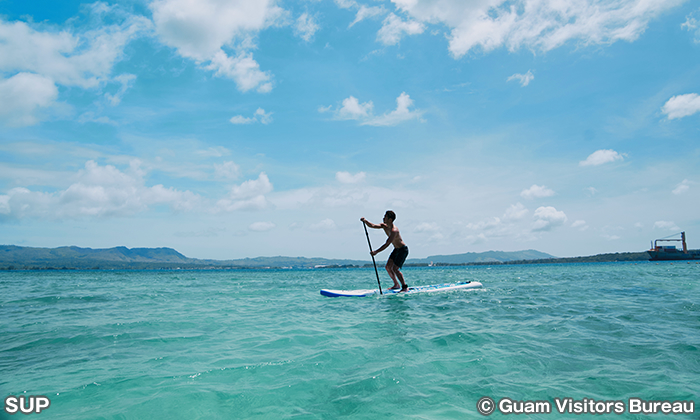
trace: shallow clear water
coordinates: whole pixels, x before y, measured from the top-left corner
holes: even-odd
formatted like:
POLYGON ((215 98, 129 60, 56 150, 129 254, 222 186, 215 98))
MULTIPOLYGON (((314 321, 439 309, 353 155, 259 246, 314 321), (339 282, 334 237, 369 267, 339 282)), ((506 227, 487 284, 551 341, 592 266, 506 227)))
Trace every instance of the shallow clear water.
MULTIPOLYGON (((485 418, 475 410, 478 399, 549 400, 554 407, 554 398, 609 400, 640 399, 700 402, 700 264, 615 263, 611 264, 525 265, 500 267, 404 268, 409 285, 471 280, 483 282, 483 289, 437 293, 330 299, 319 294, 320 288, 367 288, 377 284, 373 269, 199 271, 61 271, 0 273, 0 397, 46 395, 52 404, 38 416, 43 419, 379 419, 444 419, 485 418)), ((518 418, 601 418, 593 415, 562 415, 553 413, 528 415, 518 418)), ((648 415, 625 413, 617 418, 667 418, 664 414, 648 415)), ((678 417, 700 419, 700 407, 693 414, 678 417)), ((1 410, 0 418, 16 418, 1 410)), ((391 285, 384 275, 383 286, 391 285)))

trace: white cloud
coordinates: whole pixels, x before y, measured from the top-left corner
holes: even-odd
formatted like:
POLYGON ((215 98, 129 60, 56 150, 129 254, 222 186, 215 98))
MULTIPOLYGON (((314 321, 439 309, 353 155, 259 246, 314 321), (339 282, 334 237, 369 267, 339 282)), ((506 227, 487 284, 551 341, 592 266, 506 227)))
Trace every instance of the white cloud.
POLYGON ((366 178, 366 172, 359 172, 353 175, 348 172, 341 171, 336 173, 336 179, 340 182, 346 184, 355 184, 362 181, 366 178))
POLYGON ((368 18, 370 18, 384 15, 388 11, 382 6, 369 7, 362 5, 360 5, 355 18, 355 20, 348 26, 351 27, 360 22, 368 18))
POLYGON ((41 217, 56 219, 87 217, 118 217, 131 215, 147 210, 151 205, 169 204, 173 210, 191 210, 200 204, 202 198, 189 191, 181 191, 159 185, 147 188, 143 178, 145 173, 140 167, 140 162, 134 160, 126 172, 110 165, 101 166, 94 161, 87 161, 84 169, 75 174, 75 181, 67 189, 51 193, 32 191, 26 188, 13 188, 5 195, 0 195, 0 213, 12 218, 41 217))
POLYGON ((336 114, 336 119, 346 120, 348 119, 355 120, 369 117, 372 113, 373 105, 371 101, 361 104, 356 97, 351 96, 343 100, 341 109, 336 114))
MULTIPOLYGON (((58 85, 85 89, 96 88, 113 80, 121 84, 121 89, 114 95, 106 96, 110 103, 117 104, 131 84, 129 75, 122 75, 112 79, 110 75, 115 64, 123 58, 123 50, 126 44, 152 27, 150 21, 144 17, 128 16, 119 24, 103 25, 98 29, 75 34, 68 31, 37 30, 25 22, 7 22, 0 18, 0 74, 4 74, 7 79, 0 78, 0 94, 4 98, 0 107, 0 119, 9 125, 24 126, 39 123, 42 111, 55 106, 58 98, 58 85)), ((107 10, 95 6, 86 9, 95 13, 94 18, 101 19, 107 10)))
POLYGON ((238 125, 243 124, 249 124, 257 122, 264 124, 268 124, 272 122, 272 113, 266 113, 264 109, 258 108, 252 117, 246 117, 239 115, 232 117, 229 121, 234 124, 238 125))
POLYGON ((572 223, 571 227, 579 229, 580 231, 584 231, 588 229, 589 227, 586 222, 585 220, 577 220, 572 223))
POLYGON ((694 32, 694 43, 700 43, 700 23, 695 16, 698 12, 694 12, 686 17, 686 22, 680 25, 682 29, 685 29, 691 32, 694 32))
POLYGON ((512 52, 522 47, 535 50, 548 51, 572 41, 585 45, 608 44, 619 40, 634 41, 645 30, 650 20, 676 5, 682 4, 683 0, 662 0, 641 2, 636 0, 605 1, 595 0, 562 1, 556 0, 521 0, 509 1, 503 0, 466 2, 462 0, 393 0, 397 7, 418 21, 434 24, 443 24, 450 28, 451 32, 448 38, 450 52, 458 59, 476 47, 486 52, 505 46, 512 52))
POLYGON ((523 219, 529 211, 525 206, 518 202, 517 204, 512 205, 508 208, 502 218, 506 221, 514 221, 523 219))
POLYGON ((260 210, 268 207, 268 202, 265 196, 273 190, 273 186, 264 172, 262 171, 256 180, 248 180, 239 185, 233 186, 226 197, 218 201, 217 208, 224 211, 251 210, 260 210))
POLYGON ((214 164, 215 174, 217 178, 230 179, 237 179, 240 174, 240 166, 231 161, 227 161, 222 164, 214 164))
POLYGON ((253 117, 245 117, 241 115, 233 116, 230 120, 231 123, 238 125, 246 124, 250 124, 256 122, 257 120, 253 117))
POLYGON ((335 2, 338 6, 339 7, 345 9, 349 9, 359 7, 359 5, 353 0, 335 0, 335 2))
MULTIPOLYGON (((353 119, 361 120, 361 125, 382 126, 394 126, 406 121, 416 119, 420 119, 424 112, 421 110, 415 110, 408 109, 413 105, 413 101, 407 93, 403 92, 396 100, 397 104, 397 108, 380 116, 375 116, 371 115, 372 107, 372 102, 366 103, 364 107, 359 110, 366 112, 362 114, 357 113, 353 119)), ((345 100, 343 103, 345 109, 345 100)))
POLYGON ((532 225, 532 230, 536 232, 547 231, 551 230, 556 227, 563 225, 567 221, 567 217, 563 211, 559 211, 549 205, 548 207, 540 207, 534 211, 533 217, 535 220, 532 225))
MULTIPOLYGON (((382 126, 394 126, 403 122, 415 119, 420 119, 425 111, 414 109, 410 109, 413 105, 413 101, 407 93, 403 92, 396 99, 397 106, 395 110, 386 113, 382 115, 376 116, 373 113, 374 106, 372 101, 362 103, 352 95, 342 101, 342 107, 333 113, 336 120, 359 120, 361 125, 382 126)), ((321 107, 317 110, 321 113, 331 112, 333 107, 321 107)))
POLYGON ((205 157, 220 157, 227 156, 231 154, 230 150, 222 146, 215 147, 210 147, 205 150, 197 150, 195 153, 200 156, 205 157))
POLYGON ((595 194, 599 191, 596 188, 592 187, 588 187, 584 190, 587 191, 590 196, 596 195, 595 194))
POLYGON ((653 224, 655 229, 660 229, 672 231, 680 231, 680 229, 674 222, 670 221, 657 221, 653 224))
POLYGON ((437 223, 429 222, 422 222, 415 227, 413 231, 416 234, 422 235, 423 237, 427 237, 427 241, 432 242, 442 242, 445 238, 441 231, 441 229, 437 223))
POLYGON ((54 103, 58 96, 58 89, 52 80, 46 77, 30 73, 19 73, 6 80, 0 79, 0 120, 11 126, 27 126, 37 124, 40 119, 37 114, 40 109, 49 107, 54 103))
POLYGON ((244 92, 255 89, 260 92, 269 92, 272 88, 270 73, 261 71, 259 65, 253 58, 249 51, 253 45, 253 37, 260 31, 283 20, 286 11, 276 6, 274 0, 240 0, 227 2, 214 0, 156 0, 150 4, 157 33, 163 43, 176 49, 181 56, 191 59, 201 65, 208 63, 204 68, 215 71, 216 75, 234 80, 240 90, 244 92), (234 56, 230 56, 224 51, 224 47, 233 47, 238 50, 234 56))
POLYGON ((436 223, 432 222, 423 222, 419 224, 414 228, 414 232, 419 233, 432 233, 439 232, 440 228, 436 223))
POLYGON ((468 223, 466 226, 467 229, 476 230, 486 230, 495 228, 501 225, 501 219, 497 217, 492 217, 477 223, 468 223))
POLYGON ((113 79, 121 85, 118 91, 113 95, 109 93, 105 93, 105 97, 110 105, 115 106, 119 105, 123 97, 127 90, 132 87, 137 77, 138 76, 131 74, 121 74, 113 79))
POLYGON ((320 222, 310 225, 309 228, 314 231, 326 231, 335 230, 337 227, 335 223, 332 219, 328 218, 326 219, 325 219, 320 222))
POLYGON ((115 63, 123 57, 123 48, 132 39, 150 29, 151 25, 150 21, 144 17, 130 16, 119 25, 104 25, 100 29, 77 34, 73 34, 67 31, 56 32, 35 30, 26 23, 18 21, 11 23, 0 20, 0 70, 6 73, 23 72, 34 73, 50 79, 61 85, 85 88, 97 87, 102 82, 107 81, 115 63))
POLYGON ((602 149, 593 153, 584 161, 579 162, 579 166, 597 166, 616 161, 620 160, 624 160, 625 154, 620 154, 612 149, 608 150, 602 149))
POLYGON ((688 179, 684 179, 672 192, 673 194, 678 195, 682 194, 686 192, 690 189, 690 185, 691 183, 688 179))
POLYGON ((521 87, 525 87, 526 86, 534 79, 534 75, 532 73, 530 69, 526 74, 514 74, 507 79, 508 82, 515 80, 519 81, 521 87))
POLYGON ((662 108, 662 113, 666 114, 669 120, 678 119, 692 115, 700 111, 700 96, 695 93, 674 96, 667 101, 662 108))
POLYGON ((422 23, 414 21, 404 21, 393 13, 392 13, 383 21, 383 25, 377 34, 377 41, 387 46, 398 44, 404 35, 414 35, 424 33, 425 27, 422 23))
POLYGON ((276 227, 275 223, 269 222, 256 222, 249 225, 248 229, 252 231, 262 232, 264 231, 268 231, 276 227))
POLYGON ((232 187, 229 196, 234 199, 249 198, 254 196, 263 195, 272 191, 273 187, 265 173, 261 172, 257 180, 249 180, 244 182, 240 185, 232 187))
POLYGON ((420 119, 423 113, 421 110, 412 110, 408 109, 413 105, 413 100, 410 99, 409 95, 404 92, 396 99, 397 107, 395 110, 381 116, 376 117, 362 123, 363 125, 382 126, 393 126, 405 121, 416 119, 420 119))
POLYGON ((522 191, 520 195, 524 198, 529 199, 548 197, 552 196, 556 193, 545 186, 540 186, 535 184, 528 189, 522 191))
POLYGON ((259 65, 252 57, 252 53, 244 52, 239 53, 237 57, 230 57, 224 51, 220 50, 210 58, 210 64, 204 68, 211 70, 216 70, 215 75, 228 78, 235 81, 240 91, 245 92, 255 89, 261 93, 266 93, 272 90, 271 76, 269 72, 264 72, 260 70, 259 65))
POLYGON ((297 20, 294 26, 294 33, 301 38, 308 42, 312 39, 314 35, 321 27, 315 22, 314 18, 308 15, 308 13, 303 13, 297 20))

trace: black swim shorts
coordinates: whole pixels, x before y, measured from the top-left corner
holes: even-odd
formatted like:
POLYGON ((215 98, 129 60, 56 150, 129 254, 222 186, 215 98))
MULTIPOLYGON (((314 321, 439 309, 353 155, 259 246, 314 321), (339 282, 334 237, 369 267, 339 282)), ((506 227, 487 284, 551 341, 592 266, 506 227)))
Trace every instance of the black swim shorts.
POLYGON ((393 261, 398 268, 402 268, 403 265, 409 253, 408 246, 404 246, 399 248, 395 248, 392 252, 389 259, 393 261))

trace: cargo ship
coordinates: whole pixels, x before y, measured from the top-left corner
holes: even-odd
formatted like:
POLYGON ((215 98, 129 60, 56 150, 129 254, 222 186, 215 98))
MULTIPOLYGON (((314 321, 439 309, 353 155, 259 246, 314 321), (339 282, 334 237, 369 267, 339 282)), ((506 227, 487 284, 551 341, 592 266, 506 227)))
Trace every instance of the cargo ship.
POLYGON ((652 245, 651 249, 647 251, 650 256, 651 261, 687 260, 700 260, 700 250, 688 250, 687 248, 685 232, 680 232, 681 238, 670 239, 664 238, 655 240, 652 245), (659 246, 658 242, 682 242, 682 249, 678 249, 675 245, 665 246, 659 246))

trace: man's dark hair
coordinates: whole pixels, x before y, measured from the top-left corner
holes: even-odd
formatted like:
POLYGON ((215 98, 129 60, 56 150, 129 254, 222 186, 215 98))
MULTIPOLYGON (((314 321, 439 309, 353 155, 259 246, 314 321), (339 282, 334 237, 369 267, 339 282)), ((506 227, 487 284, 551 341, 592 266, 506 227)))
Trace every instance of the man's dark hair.
POLYGON ((391 210, 387 210, 385 214, 392 222, 396 219, 396 214, 391 210))

